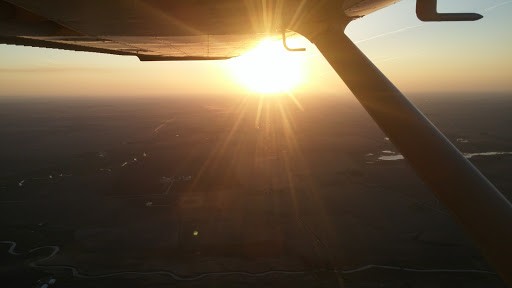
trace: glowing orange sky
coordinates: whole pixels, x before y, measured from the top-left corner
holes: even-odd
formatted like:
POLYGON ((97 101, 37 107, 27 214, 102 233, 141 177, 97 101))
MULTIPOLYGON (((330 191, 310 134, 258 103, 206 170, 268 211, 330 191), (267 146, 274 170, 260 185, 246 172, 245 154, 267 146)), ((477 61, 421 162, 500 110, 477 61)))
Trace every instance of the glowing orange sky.
MULTIPOLYGON (((458 11, 472 11, 481 13, 485 16, 481 21, 470 23, 421 23, 415 17, 413 0, 404 0, 397 4, 355 21, 348 27, 347 32, 356 43, 397 86, 405 92, 512 92, 512 38, 510 34, 512 8, 511 1, 488 0, 440 1, 441 10, 458 11)), ((128 57, 0 45, 0 96, 81 95, 88 96, 101 95, 192 95, 246 93, 248 88, 234 80, 228 69, 230 61, 196 62, 160 62, 144 63, 133 57, 128 57)), ((347 93, 347 89, 313 45, 305 43, 307 50, 302 55, 306 67, 304 81, 296 89, 298 93, 347 93)))

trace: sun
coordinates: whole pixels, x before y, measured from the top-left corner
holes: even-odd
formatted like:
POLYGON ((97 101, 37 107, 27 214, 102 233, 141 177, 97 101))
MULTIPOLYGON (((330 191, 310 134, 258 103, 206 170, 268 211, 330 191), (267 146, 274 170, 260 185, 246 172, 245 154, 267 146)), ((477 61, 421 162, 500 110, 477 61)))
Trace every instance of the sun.
POLYGON ((250 91, 266 95, 272 95, 289 92, 295 88, 303 81, 304 75, 304 53, 287 51, 284 47, 281 41, 273 39, 265 39, 253 49, 245 54, 236 58, 229 60, 228 66, 234 78, 241 84, 250 91))

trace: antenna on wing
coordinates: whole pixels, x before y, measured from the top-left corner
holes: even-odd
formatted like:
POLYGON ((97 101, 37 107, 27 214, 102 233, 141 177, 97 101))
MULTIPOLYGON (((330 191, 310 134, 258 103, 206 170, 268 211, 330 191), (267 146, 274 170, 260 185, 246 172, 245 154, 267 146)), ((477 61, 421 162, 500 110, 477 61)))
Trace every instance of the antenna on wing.
POLYGON ((306 48, 290 48, 287 43, 286 38, 286 30, 283 29, 282 32, 282 40, 284 48, 288 51, 293 52, 302 52, 306 51, 306 48))

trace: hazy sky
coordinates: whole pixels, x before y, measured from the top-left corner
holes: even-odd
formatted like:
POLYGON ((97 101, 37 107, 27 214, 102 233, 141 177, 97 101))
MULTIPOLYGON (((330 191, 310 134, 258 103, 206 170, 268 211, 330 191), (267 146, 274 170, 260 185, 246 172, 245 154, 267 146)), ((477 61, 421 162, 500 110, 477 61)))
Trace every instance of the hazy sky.
MULTIPOLYGON (((346 32, 357 44, 403 92, 512 92, 512 1, 494 0, 439 0, 440 10, 448 12, 480 12, 485 18, 476 22, 446 23, 422 23, 415 18, 415 0, 403 0, 396 4, 351 23, 346 32)), ((233 79, 226 61, 202 62, 140 62, 134 57, 104 55, 98 54, 0 45, 0 96, 10 96, 27 95, 31 96, 50 95, 68 96, 81 95, 142 95, 223 94, 244 91, 244 87, 233 79)), ((306 80, 294 91, 301 94, 324 93, 346 93, 347 88, 312 45, 303 54, 307 71, 306 80)))

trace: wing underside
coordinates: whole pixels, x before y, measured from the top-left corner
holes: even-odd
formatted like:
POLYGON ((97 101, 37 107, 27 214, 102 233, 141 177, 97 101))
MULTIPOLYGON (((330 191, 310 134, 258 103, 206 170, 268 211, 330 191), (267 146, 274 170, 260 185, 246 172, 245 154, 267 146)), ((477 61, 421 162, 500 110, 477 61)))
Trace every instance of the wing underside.
MULTIPOLYGON (((298 14, 318 10, 321 4, 329 10, 341 7, 348 18, 358 18, 397 1, 395 0, 276 0, 272 1, 252 0, 108 0, 0 0, 0 43, 7 44, 112 54, 137 56, 143 61, 166 60, 209 60, 225 59, 238 56, 255 46, 265 37, 279 37, 281 30, 289 25, 284 19, 296 19, 298 14)), ((329 14, 323 11, 317 15, 329 14)))

